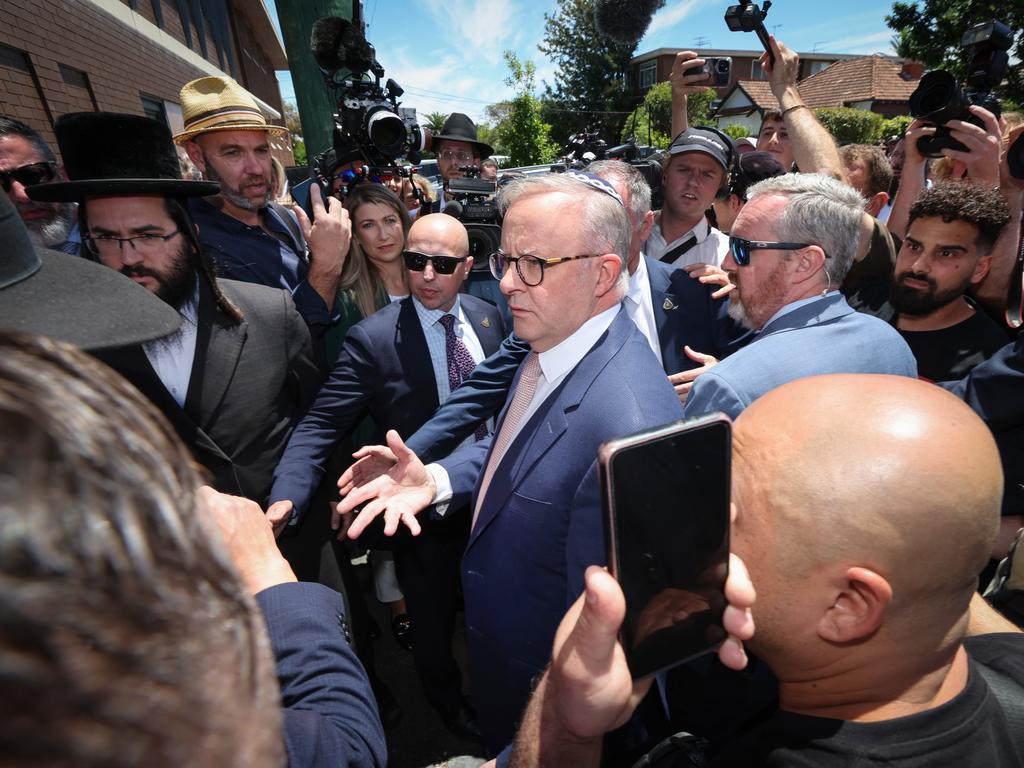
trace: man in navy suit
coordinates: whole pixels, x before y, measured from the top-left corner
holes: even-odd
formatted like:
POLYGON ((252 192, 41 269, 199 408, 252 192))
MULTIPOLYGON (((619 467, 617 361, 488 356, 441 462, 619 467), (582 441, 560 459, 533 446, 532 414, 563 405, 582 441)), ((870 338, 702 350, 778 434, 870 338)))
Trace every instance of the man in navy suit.
POLYGON ((916 359, 897 331, 885 322, 852 309, 838 290, 852 262, 858 242, 863 200, 855 190, 822 174, 792 174, 761 181, 748 190, 748 202, 731 227, 730 252, 722 266, 735 274, 736 289, 730 296, 730 314, 756 332, 753 342, 700 376, 694 383, 684 410, 688 417, 719 410, 734 418, 758 397, 787 382, 804 376, 835 373, 881 373, 916 377, 916 359))
POLYGON ((649 344, 620 305, 626 291, 625 257, 629 249, 630 227, 625 207, 612 186, 594 175, 568 174, 525 177, 505 187, 498 197, 503 216, 502 251, 490 260, 513 315, 515 333, 532 348, 518 371, 494 438, 462 448, 444 461, 426 468, 393 431, 387 439, 399 462, 388 473, 349 493, 338 509, 343 514, 368 501, 348 531, 356 537, 374 516, 384 514, 386 534, 403 524, 418 531, 416 513, 434 502, 436 511, 469 503, 474 523, 462 565, 470 662, 476 703, 486 746, 495 754, 509 743, 536 676, 543 670, 560 616, 582 590, 585 567, 606 562, 596 456, 599 445, 610 438, 665 424, 681 416, 680 404, 649 344))
MULTIPOLYGON (((279 527, 289 519, 296 524, 321 481, 326 464, 338 441, 369 413, 382 440, 387 429, 409 434, 421 426, 479 361, 496 350, 506 334, 502 317, 491 303, 458 292, 472 266, 466 229, 457 219, 437 213, 418 218, 409 232, 405 259, 412 295, 366 318, 349 331, 335 367, 306 416, 300 421, 276 470, 268 515, 279 527)), ((462 699, 460 674, 451 650, 459 572, 457 566, 469 532, 468 515, 455 515, 449 519, 428 521, 422 537, 401 537, 393 542, 397 571, 414 629, 413 654, 426 694, 450 730, 466 739, 480 736, 472 712, 462 699)))

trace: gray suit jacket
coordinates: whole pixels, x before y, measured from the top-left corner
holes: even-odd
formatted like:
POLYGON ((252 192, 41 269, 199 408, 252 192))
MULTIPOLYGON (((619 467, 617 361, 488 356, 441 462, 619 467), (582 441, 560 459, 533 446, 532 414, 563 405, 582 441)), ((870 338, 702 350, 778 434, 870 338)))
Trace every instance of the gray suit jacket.
POLYGON ((837 373, 874 373, 917 377, 916 361, 909 348, 897 331, 885 322, 852 309, 841 294, 834 292, 772 320, 756 335, 753 341, 696 379, 685 406, 687 418, 720 410, 734 419, 757 398, 778 386, 801 377, 837 373))
POLYGON ((242 311, 245 319, 237 325, 217 307, 205 280, 200 279, 196 349, 184 407, 180 407, 160 381, 140 345, 96 354, 130 381, 162 411, 196 458, 212 474, 211 483, 219 491, 250 497, 263 505, 269 492, 275 467, 282 454, 292 430, 319 388, 323 375, 314 362, 309 331, 287 291, 230 280, 217 280, 223 291, 242 311))

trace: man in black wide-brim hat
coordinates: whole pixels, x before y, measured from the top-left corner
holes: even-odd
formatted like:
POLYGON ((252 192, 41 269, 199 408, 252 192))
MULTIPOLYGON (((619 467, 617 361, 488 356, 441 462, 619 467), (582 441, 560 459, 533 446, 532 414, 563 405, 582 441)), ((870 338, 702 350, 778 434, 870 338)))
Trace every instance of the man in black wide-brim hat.
POLYGON ((54 127, 69 180, 31 186, 27 191, 34 201, 78 201, 84 255, 136 281, 179 313, 182 325, 175 334, 155 342, 96 353, 135 385, 161 409, 200 463, 208 469, 215 489, 265 503, 274 469, 295 423, 319 387, 322 374, 314 362, 309 332, 286 290, 215 278, 211 262, 203 256, 187 204, 189 197, 216 194, 217 183, 181 180, 177 156, 167 126, 145 117, 109 113, 76 113, 61 116, 54 127))
POLYGON ((481 162, 493 153, 493 147, 477 140, 477 130, 475 124, 467 115, 460 113, 453 113, 447 119, 438 135, 433 136, 433 148, 437 158, 439 171, 443 181, 443 187, 441 192, 437 210, 442 211, 447 200, 446 193, 450 179, 465 176, 460 167, 465 166, 479 167, 481 162))

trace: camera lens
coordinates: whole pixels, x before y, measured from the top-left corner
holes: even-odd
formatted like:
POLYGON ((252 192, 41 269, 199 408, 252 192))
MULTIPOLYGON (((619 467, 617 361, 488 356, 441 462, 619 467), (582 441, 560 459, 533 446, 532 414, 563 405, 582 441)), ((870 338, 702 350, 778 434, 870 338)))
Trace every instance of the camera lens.
POLYGON ((368 137, 375 148, 387 157, 395 157, 402 153, 406 140, 406 127, 402 120, 393 113, 382 109, 373 113, 369 118, 366 129, 368 137))
POLYGON ((716 71, 721 74, 729 73, 730 68, 730 64, 728 60, 724 59, 719 59, 716 64, 716 71))
POLYGON ((953 75, 943 70, 936 70, 925 75, 909 99, 910 112, 915 117, 937 124, 943 124, 949 120, 961 117, 967 111, 968 101, 953 75))

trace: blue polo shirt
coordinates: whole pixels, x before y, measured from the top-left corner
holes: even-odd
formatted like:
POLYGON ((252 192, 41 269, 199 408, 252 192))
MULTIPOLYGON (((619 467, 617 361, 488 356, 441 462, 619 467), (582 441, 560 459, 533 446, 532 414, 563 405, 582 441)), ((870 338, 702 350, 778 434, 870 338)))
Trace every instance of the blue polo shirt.
POLYGON ((199 230, 199 238, 205 253, 215 260, 218 275, 225 278, 290 290, 296 308, 307 324, 317 335, 340 318, 340 314, 334 314, 307 280, 309 270, 304 239, 298 238, 271 205, 261 209, 258 214, 266 229, 278 234, 280 238, 271 235, 261 227, 248 225, 222 212, 203 198, 193 198, 189 204, 193 219, 199 230))

